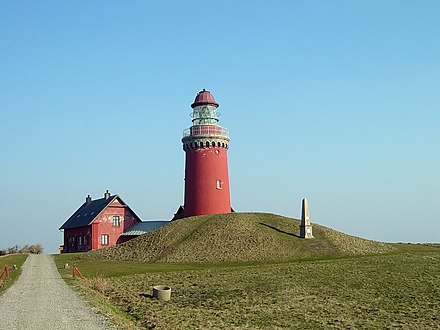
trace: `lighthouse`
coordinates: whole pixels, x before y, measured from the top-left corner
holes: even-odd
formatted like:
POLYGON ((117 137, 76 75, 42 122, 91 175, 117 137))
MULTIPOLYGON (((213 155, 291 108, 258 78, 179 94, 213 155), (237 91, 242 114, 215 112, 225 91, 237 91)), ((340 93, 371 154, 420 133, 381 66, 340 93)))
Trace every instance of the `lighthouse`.
POLYGON ((197 94, 194 103, 191 104, 192 110, 192 126, 184 130, 182 141, 185 154, 185 176, 184 217, 211 214, 222 214, 231 212, 230 191, 228 173, 228 166, 227 151, 229 147, 229 134, 227 129, 218 125, 219 117, 218 109, 219 105, 209 91, 204 89, 197 94))

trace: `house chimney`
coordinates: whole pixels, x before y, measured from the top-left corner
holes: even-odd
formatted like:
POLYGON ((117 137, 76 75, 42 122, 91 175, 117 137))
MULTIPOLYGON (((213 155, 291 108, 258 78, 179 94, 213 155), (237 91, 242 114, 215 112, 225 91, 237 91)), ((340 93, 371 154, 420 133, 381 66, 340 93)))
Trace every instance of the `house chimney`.
POLYGON ((90 204, 92 200, 90 195, 89 194, 86 198, 86 205, 89 205, 90 204))
POLYGON ((108 190, 106 190, 106 192, 104 194, 104 198, 107 199, 110 197, 110 194, 108 190))

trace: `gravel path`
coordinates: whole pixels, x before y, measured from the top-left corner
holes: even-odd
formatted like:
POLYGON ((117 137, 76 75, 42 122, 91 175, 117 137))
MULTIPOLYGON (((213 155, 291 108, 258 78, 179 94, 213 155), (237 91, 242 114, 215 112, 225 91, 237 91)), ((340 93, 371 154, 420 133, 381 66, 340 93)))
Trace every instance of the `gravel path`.
POLYGON ((0 298, 0 329, 42 329, 46 330, 57 329, 114 329, 103 316, 96 314, 96 310, 88 305, 69 288, 60 275, 51 257, 47 255, 29 255, 23 266, 21 275, 13 285, 0 298))

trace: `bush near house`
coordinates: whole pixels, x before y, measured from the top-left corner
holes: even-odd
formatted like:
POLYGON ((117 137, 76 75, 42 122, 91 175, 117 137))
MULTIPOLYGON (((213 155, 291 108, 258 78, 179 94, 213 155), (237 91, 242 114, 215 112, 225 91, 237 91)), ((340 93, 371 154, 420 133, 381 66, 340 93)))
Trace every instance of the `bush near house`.
POLYGON ((8 249, 0 250, 0 256, 14 254, 41 254, 44 252, 44 248, 42 244, 38 243, 34 244, 25 244, 25 245, 21 247, 17 246, 6 248, 8 249))

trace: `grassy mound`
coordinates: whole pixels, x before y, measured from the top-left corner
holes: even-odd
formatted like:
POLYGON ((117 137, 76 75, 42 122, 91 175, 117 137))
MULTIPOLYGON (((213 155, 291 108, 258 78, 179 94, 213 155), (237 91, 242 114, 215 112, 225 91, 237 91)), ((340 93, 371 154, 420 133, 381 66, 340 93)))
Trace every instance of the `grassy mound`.
POLYGON ((159 229, 123 244, 84 254, 84 258, 89 258, 119 260, 133 260, 153 262, 233 262, 280 261, 313 257, 373 254, 387 252, 393 250, 392 246, 347 235, 316 224, 312 225, 315 239, 306 240, 298 237, 299 231, 299 220, 293 219, 272 214, 254 213, 232 213, 221 215, 211 215, 187 218, 175 221, 159 229))

